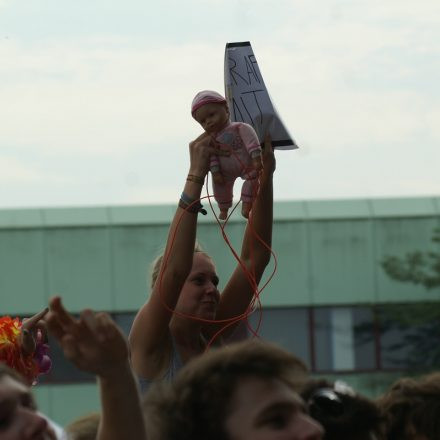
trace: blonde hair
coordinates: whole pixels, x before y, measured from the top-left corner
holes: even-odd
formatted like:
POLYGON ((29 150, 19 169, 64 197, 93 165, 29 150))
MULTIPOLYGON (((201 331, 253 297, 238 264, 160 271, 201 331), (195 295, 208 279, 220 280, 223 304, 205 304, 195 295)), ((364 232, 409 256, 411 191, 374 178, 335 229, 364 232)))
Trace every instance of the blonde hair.
MULTIPOLYGON (((150 269, 150 274, 149 281, 151 291, 153 289, 160 272, 162 261, 163 261, 164 253, 162 253, 162 254, 155 258, 151 264, 150 269)), ((203 253, 207 255, 206 253, 198 241, 196 240, 194 248, 194 253, 203 253)))

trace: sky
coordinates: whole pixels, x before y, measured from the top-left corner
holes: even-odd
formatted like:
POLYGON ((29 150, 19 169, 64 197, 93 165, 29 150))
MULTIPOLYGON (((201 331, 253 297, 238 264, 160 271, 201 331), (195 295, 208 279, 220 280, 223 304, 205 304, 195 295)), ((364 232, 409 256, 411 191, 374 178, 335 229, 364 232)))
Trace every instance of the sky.
POLYGON ((159 2, 132 0, 0 0, 0 209, 36 207, 94 206, 176 203, 188 172, 188 143, 202 132, 189 113, 193 96, 202 88, 223 92, 224 49, 227 42, 250 41, 265 83, 279 114, 300 148, 276 153, 275 200, 296 200, 440 195, 440 2, 436 0, 237 0, 163 0, 159 2))

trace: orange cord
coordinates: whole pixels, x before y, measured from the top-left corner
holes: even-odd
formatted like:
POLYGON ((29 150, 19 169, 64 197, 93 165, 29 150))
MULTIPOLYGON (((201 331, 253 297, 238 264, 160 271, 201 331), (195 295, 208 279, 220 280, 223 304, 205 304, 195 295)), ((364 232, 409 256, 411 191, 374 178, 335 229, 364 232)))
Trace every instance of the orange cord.
MULTIPOLYGON (((253 337, 259 337, 258 333, 261 326, 263 315, 260 297, 261 293, 271 281, 277 270, 277 258, 273 251, 254 230, 252 224, 252 213, 248 220, 248 228, 256 239, 270 252, 274 259, 274 267, 272 272, 263 286, 259 290, 255 278, 255 268, 252 264, 251 270, 248 270, 232 246, 226 233, 225 228, 232 214, 235 210, 240 202, 237 202, 224 222, 220 222, 212 205, 211 199, 213 196, 209 194, 208 183, 208 179, 206 185, 207 195, 198 199, 191 203, 181 215, 177 223, 172 235, 168 253, 164 255, 159 278, 159 293, 163 304, 166 310, 175 315, 203 323, 218 324, 224 323, 225 325, 213 335, 206 345, 207 350, 214 342, 228 327, 232 326, 242 320, 246 320, 246 324, 253 337), (162 282, 164 271, 167 265, 168 259, 174 244, 176 234, 181 221, 184 215, 188 215, 186 211, 196 204, 200 203, 204 199, 208 199, 211 210, 221 230, 222 237, 236 260, 242 269, 250 283, 254 292, 253 297, 246 311, 243 313, 234 317, 218 320, 200 318, 192 315, 176 311, 168 306, 164 299, 162 288, 162 282), (248 317, 253 311, 256 303, 257 304, 259 315, 257 326, 255 330, 249 325, 248 317)), ((251 239, 250 244, 251 263, 255 261, 253 257, 253 242, 251 239)), ((253 184, 254 192, 254 201, 257 191, 257 185, 253 184)))

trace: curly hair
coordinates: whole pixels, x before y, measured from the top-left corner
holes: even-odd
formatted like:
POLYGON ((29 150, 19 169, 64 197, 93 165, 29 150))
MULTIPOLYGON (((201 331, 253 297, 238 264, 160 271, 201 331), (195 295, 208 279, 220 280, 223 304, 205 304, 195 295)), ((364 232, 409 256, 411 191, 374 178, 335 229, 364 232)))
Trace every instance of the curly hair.
POLYGON ((431 440, 440 439, 440 373, 433 373, 433 374, 425 376, 418 380, 410 378, 406 378, 400 379, 392 385, 390 389, 378 400, 379 405, 385 417, 385 438, 388 440, 403 440, 413 438, 408 430, 413 429, 418 435, 422 435, 431 440))
POLYGON ((144 412, 146 416, 147 430, 152 437, 159 440, 184 440, 208 438, 212 440, 224 440, 228 438, 225 428, 225 421, 229 414, 231 403, 234 393, 242 379, 252 377, 264 379, 279 379, 294 390, 299 390, 305 380, 307 369, 301 360, 274 345, 254 340, 238 343, 212 350, 190 361, 180 372, 173 383, 156 383, 145 397, 144 404, 144 412))

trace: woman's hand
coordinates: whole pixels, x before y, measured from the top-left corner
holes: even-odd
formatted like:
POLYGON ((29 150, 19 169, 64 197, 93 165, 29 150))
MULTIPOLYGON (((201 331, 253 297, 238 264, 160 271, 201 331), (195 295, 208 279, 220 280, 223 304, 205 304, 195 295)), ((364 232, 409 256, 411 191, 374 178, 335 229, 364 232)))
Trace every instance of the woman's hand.
POLYGON ((209 171, 210 163, 210 157, 212 154, 224 156, 229 156, 231 152, 218 149, 218 143, 207 133, 205 132, 189 144, 190 158, 190 169, 189 173, 204 178, 209 171))

